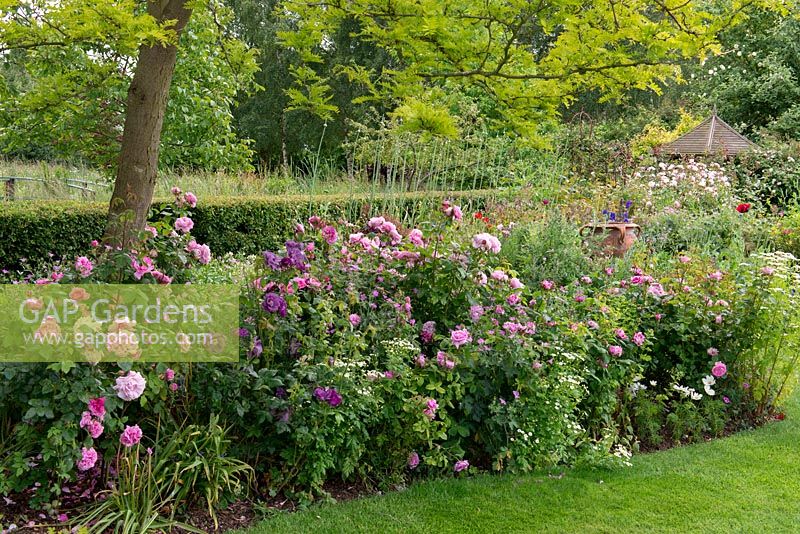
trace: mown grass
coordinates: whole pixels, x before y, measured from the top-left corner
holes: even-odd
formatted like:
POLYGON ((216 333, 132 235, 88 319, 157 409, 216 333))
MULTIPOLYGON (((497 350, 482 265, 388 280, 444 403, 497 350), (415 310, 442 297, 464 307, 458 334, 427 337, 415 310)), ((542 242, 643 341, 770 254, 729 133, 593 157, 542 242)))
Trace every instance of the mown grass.
POLYGON ((436 533, 459 532, 558 532, 603 533, 632 532, 664 533, 795 532, 800 531, 800 406, 797 395, 788 403, 786 420, 720 440, 634 457, 633 467, 614 470, 566 470, 561 478, 545 473, 523 476, 485 476, 418 483, 401 492, 315 508, 294 514, 282 514, 241 532, 245 534, 316 532, 436 533))

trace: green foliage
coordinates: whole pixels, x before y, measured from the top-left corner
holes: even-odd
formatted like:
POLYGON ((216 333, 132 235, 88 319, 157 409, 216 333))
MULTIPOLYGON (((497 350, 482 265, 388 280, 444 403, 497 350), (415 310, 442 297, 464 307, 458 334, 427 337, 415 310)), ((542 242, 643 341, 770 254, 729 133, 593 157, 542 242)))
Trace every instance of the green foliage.
POLYGON ((229 499, 244 496, 254 480, 252 468, 245 463, 228 455, 230 441, 225 431, 213 416, 207 425, 188 425, 175 431, 165 432, 148 452, 140 445, 119 455, 116 467, 119 474, 116 486, 100 504, 91 505, 76 521, 79 525, 89 525, 89 532, 141 533, 177 527, 192 532, 204 532, 174 519, 178 507, 184 509, 202 500, 217 525, 215 509, 228 503, 229 499))
MULTIPOLYGON (((401 102, 420 93, 419 87, 437 84, 445 88, 483 88, 497 104, 497 121, 524 135, 534 136, 540 123, 556 117, 561 105, 570 103, 579 92, 595 89, 606 98, 620 97, 631 88, 658 90, 658 83, 680 76, 676 63, 682 58, 696 58, 716 49, 715 36, 720 30, 743 19, 741 2, 734 1, 718 12, 699 2, 671 4, 641 0, 622 4, 578 4, 568 1, 534 5, 522 0, 509 2, 361 1, 338 5, 324 5, 288 0, 281 7, 292 14, 297 26, 278 33, 287 46, 297 51, 307 63, 321 62, 329 35, 347 18, 357 22, 360 38, 398 59, 399 65, 393 69, 366 71, 360 67, 343 67, 355 80, 377 82, 368 84, 370 96, 383 100, 395 98, 401 102)), ((323 94, 329 78, 322 73, 313 78, 307 71, 298 83, 311 89, 297 92, 306 100, 313 94, 323 94)), ((759 2, 768 7, 780 7, 777 3, 759 2)))
MULTIPOLYGON (((96 167, 108 170, 116 166, 128 92, 140 44, 174 42, 174 32, 167 27, 159 27, 134 1, 100 2, 80 0, 53 5, 38 1, 18 9, 15 2, 0 12, 9 14, 0 18, 0 39, 13 53, 2 57, 0 75, 8 71, 16 77, 22 75, 27 83, 12 83, 0 104, 0 151, 25 156, 34 156, 42 153, 70 161, 89 161, 96 167)), ((226 32, 232 12, 216 0, 210 0, 207 5, 199 4, 180 40, 178 58, 164 122, 160 163, 161 167, 194 167, 206 169, 249 169, 251 155, 247 142, 237 138, 233 130, 231 107, 237 94, 254 90, 255 54, 226 32)))
POLYGON ((353 133, 355 124, 374 125, 383 112, 382 103, 369 100, 361 100, 367 93, 363 84, 347 75, 361 68, 377 72, 394 64, 392 57, 363 40, 356 20, 345 19, 334 29, 326 34, 325 49, 320 51, 319 62, 307 63, 298 51, 279 46, 277 32, 293 27, 296 20, 276 7, 279 1, 232 0, 228 2, 235 14, 237 34, 249 45, 259 50, 258 63, 260 68, 255 81, 267 90, 241 97, 235 112, 239 134, 253 140, 253 149, 260 161, 271 167, 306 164, 310 158, 318 155, 325 159, 334 158, 340 163, 343 156, 342 145, 353 133), (293 83, 296 78, 315 77, 321 74, 328 78, 326 85, 307 91, 293 83))
POLYGON ((740 24, 720 33, 721 53, 702 64, 690 69, 693 82, 691 89, 696 99, 707 105, 714 104, 723 118, 743 131, 756 134, 763 129, 789 137, 798 137, 800 133, 800 106, 798 102, 800 94, 800 22, 796 16, 796 6, 790 14, 756 9, 740 24))
POLYGON ((776 250, 787 252, 800 259, 800 206, 795 206, 789 210, 781 217, 776 219, 773 227, 769 230, 776 250))
POLYGON ((575 280, 589 270, 591 263, 582 244, 577 227, 556 209, 548 209, 545 217, 535 222, 525 223, 515 228, 506 242, 501 253, 518 270, 520 278, 529 284, 537 284, 543 280, 550 279, 562 285, 575 280))
POLYGON ((758 149, 742 153, 737 159, 735 168, 738 179, 738 189, 743 197, 749 200, 762 203, 768 206, 774 206, 778 209, 786 209, 800 200, 800 151, 789 144, 771 149, 758 149))
POLYGON ((679 122, 673 129, 668 130, 660 120, 655 121, 648 123, 640 133, 631 140, 631 151, 634 156, 644 156, 648 155, 657 147, 675 140, 695 127, 702 121, 701 117, 695 116, 681 108, 679 122))
POLYGON ((434 107, 425 102, 413 98, 406 101, 391 113, 392 118, 399 122, 398 131, 405 132, 412 132, 422 134, 422 142, 427 141, 430 136, 439 136, 449 138, 455 138, 458 134, 455 122, 446 110, 434 107))
MULTIPOLYGON (((744 217, 732 209, 727 211, 688 216, 682 212, 660 214, 652 218, 644 225, 640 236, 642 243, 655 253, 666 252, 672 254, 693 249, 699 249, 706 253, 719 255, 730 260, 743 258, 750 249, 755 248, 755 243, 748 243, 747 239, 751 237, 752 227, 760 222, 752 215, 744 217)), ((759 245, 763 246, 767 244, 765 238, 759 245)))

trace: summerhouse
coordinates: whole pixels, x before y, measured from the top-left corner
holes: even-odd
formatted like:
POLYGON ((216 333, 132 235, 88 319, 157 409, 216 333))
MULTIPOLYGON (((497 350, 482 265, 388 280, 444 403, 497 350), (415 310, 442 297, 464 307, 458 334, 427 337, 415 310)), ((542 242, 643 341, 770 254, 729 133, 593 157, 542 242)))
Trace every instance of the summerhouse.
POLYGON ((755 147, 756 145, 735 130, 718 116, 715 110, 712 115, 686 134, 671 142, 655 148, 653 152, 658 155, 690 156, 707 155, 717 155, 725 157, 733 157, 741 152, 755 147))

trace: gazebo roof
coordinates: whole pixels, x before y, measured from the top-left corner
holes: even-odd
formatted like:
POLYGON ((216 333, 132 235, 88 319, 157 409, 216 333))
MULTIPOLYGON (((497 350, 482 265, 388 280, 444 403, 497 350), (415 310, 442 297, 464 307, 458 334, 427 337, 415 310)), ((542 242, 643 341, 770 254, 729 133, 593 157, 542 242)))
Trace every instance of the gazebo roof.
POLYGON ((739 153, 757 146, 737 132, 717 115, 715 110, 711 116, 696 127, 674 141, 657 147, 654 152, 661 154, 685 155, 718 154, 728 156, 734 156, 739 153))

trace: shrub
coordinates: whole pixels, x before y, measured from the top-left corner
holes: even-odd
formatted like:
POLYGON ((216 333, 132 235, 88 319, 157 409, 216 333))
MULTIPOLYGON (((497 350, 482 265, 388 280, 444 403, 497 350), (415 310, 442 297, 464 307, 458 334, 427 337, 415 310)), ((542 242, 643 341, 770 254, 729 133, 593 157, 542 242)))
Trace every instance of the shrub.
MULTIPOLYGON (((390 213, 399 221, 414 222, 448 198, 459 198, 461 202, 478 210, 488 201, 504 195, 498 191, 465 191, 456 193, 432 192, 399 194, 387 197, 328 195, 309 197, 243 197, 203 199, 193 212, 195 227, 192 232, 198 240, 209 245, 214 254, 220 255, 230 252, 238 254, 257 254, 264 250, 277 248, 293 235, 295 221, 304 219, 314 213, 322 214, 332 219, 359 220, 372 213, 390 213)), ((18 269, 22 264, 21 259, 25 258, 33 266, 44 264, 55 258, 70 258, 87 254, 91 250, 90 241, 102 238, 106 221, 107 205, 99 203, 84 203, 72 201, 0 202, 0 254, 5 269, 18 269)), ((160 208, 169 204, 169 200, 161 199, 154 204, 153 217, 157 218, 160 208)))
POLYGON ((529 283, 537 283, 542 280, 548 279, 564 284, 576 279, 589 270, 591 263, 583 248, 577 227, 558 211, 554 209, 549 211, 544 219, 529 223, 525 223, 516 227, 504 244, 502 256, 517 268, 521 279, 529 283))
POLYGON ((736 161, 735 169, 737 177, 737 189, 743 198, 769 205, 773 205, 780 209, 788 207, 800 199, 800 154, 794 147, 779 147, 775 149, 756 149, 741 153, 736 161))

